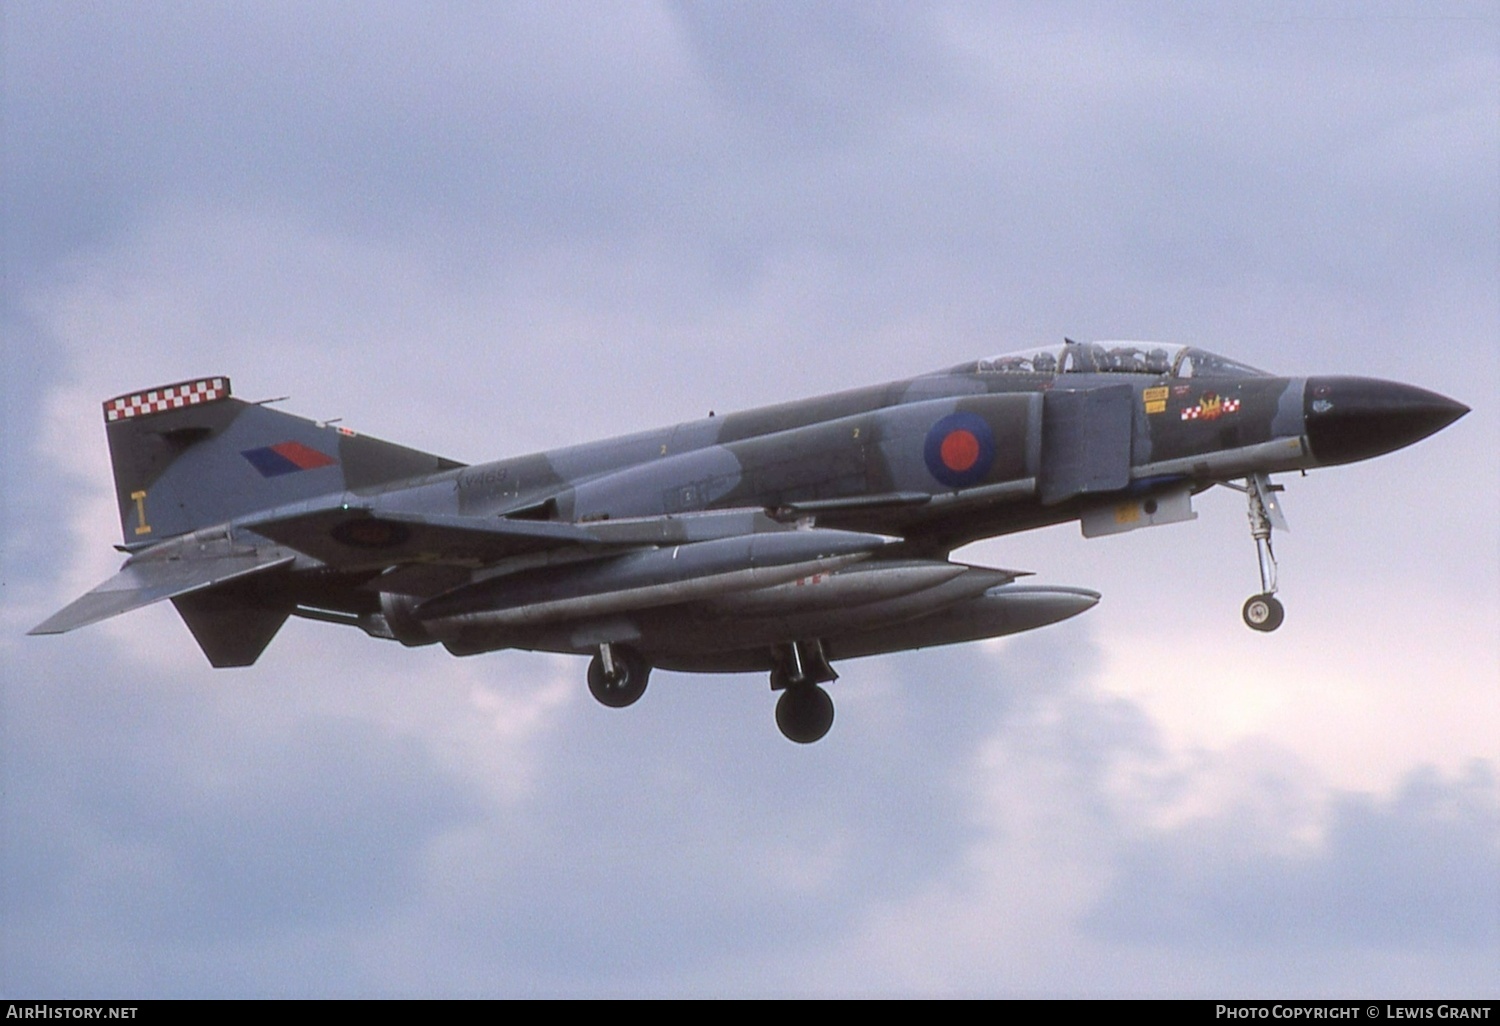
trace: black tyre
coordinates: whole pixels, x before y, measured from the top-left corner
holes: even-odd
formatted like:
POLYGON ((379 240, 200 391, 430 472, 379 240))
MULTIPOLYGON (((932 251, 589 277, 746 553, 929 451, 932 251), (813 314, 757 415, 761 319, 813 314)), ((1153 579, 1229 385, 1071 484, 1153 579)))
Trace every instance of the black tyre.
POLYGON ((613 646, 612 659, 615 670, 613 677, 606 675, 601 658, 597 655, 591 660, 587 675, 589 689, 594 698, 604 705, 613 708, 624 708, 638 701, 646 689, 651 667, 638 652, 623 646, 613 646))
POLYGON ((786 688, 777 702, 775 715, 778 728, 789 740, 801 744, 808 744, 818 741, 828 733, 834 718, 834 705, 831 698, 825 690, 815 685, 797 685, 786 688))
POLYGON ((1278 599, 1268 593, 1253 596, 1245 602, 1242 613, 1246 625, 1259 632, 1272 632, 1282 625, 1285 615, 1284 608, 1278 599))

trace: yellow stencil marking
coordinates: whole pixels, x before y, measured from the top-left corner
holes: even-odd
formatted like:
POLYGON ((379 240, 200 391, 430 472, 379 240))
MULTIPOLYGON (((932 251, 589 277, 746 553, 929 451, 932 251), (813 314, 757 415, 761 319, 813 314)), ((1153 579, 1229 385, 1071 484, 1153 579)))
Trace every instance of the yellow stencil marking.
POLYGON ((138 525, 133 532, 138 535, 150 533, 152 528, 146 523, 144 507, 145 491, 136 491, 131 493, 131 498, 135 503, 138 520, 138 525))
POLYGON ((1138 505, 1134 503, 1127 503, 1116 507, 1114 514, 1115 521, 1120 524, 1131 523, 1140 519, 1140 509, 1138 505))

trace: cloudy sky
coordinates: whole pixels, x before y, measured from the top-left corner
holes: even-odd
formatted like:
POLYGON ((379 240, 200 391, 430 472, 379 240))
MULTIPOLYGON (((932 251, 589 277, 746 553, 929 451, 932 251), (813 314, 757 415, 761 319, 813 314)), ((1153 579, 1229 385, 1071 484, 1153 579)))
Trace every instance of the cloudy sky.
POLYGON ((1127 995, 1500 995, 1500 15, 1493 2, 973 3, 81 4, 9 0, 0 13, 3 134, 0 419, 0 993, 9 996, 807 994, 1127 995), (209 373, 232 375, 237 393, 470 462, 900 377, 1067 336, 1188 341, 1282 373, 1361 373, 1416 383, 1468 402, 1475 412, 1437 437, 1381 460, 1286 481, 1292 533, 1278 540, 1287 626, 1254 636, 1238 618, 1258 579, 1241 497, 1219 489, 1200 498, 1198 522, 1086 542, 1072 525, 976 545, 960 555, 1106 594, 1085 617, 1015 639, 843 664, 833 733, 805 749, 780 738, 763 678, 657 674, 644 701, 621 713, 589 699, 579 659, 509 652, 460 660, 293 621, 253 669, 213 672, 168 606, 57 638, 23 632, 115 570, 117 533, 98 401, 126 390, 209 373))

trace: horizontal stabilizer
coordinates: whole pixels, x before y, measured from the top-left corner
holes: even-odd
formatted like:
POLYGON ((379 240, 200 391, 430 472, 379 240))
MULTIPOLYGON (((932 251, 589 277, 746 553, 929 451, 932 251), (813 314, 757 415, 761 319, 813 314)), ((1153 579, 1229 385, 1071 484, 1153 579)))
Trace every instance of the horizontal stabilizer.
POLYGON ((195 559, 137 559, 127 563, 116 575, 67 606, 27 633, 35 635, 64 633, 168 598, 180 596, 229 581, 289 564, 296 557, 278 552, 263 554, 254 553, 232 554, 195 559))
POLYGON ((573 544, 597 544, 596 537, 578 526, 562 523, 400 513, 372 513, 368 508, 340 505, 289 515, 280 514, 242 522, 244 527, 341 570, 380 568, 406 563, 418 563, 470 567, 482 566, 508 557, 573 544))

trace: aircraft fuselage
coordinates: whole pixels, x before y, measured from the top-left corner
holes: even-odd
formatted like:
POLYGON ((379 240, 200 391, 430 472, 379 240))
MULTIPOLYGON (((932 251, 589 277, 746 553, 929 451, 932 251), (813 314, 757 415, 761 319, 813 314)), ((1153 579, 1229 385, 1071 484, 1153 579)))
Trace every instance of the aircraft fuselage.
POLYGON ((817 686, 836 677, 831 660, 1000 636, 1051 624, 1089 609, 1100 597, 1087 589, 1014 583, 1021 573, 952 563, 950 552, 973 541, 1077 519, 1090 538, 1193 519, 1192 496, 1219 483, 1246 493, 1263 588, 1242 610, 1250 627, 1270 632, 1282 621, 1269 538, 1283 516, 1270 475, 1361 460, 1414 443, 1464 415, 1466 406, 1413 386, 1359 377, 1277 377, 1195 348, 1146 343, 1065 343, 892 383, 699 420, 606 441, 469 466, 231 398, 227 378, 204 379, 115 398, 104 406, 128 562, 119 574, 34 630, 54 634, 170 597, 216 667, 252 664, 289 615, 346 624, 407 645, 441 644, 460 656, 510 647, 594 654, 589 687, 605 705, 628 705, 641 695, 650 666, 702 671, 771 670, 781 727, 794 741, 816 740, 832 721, 832 705, 817 686))

